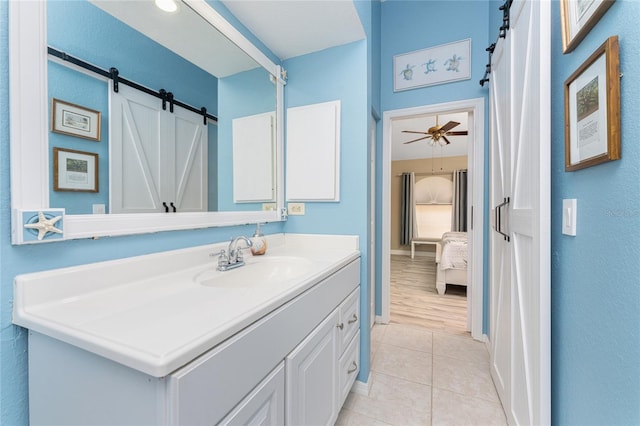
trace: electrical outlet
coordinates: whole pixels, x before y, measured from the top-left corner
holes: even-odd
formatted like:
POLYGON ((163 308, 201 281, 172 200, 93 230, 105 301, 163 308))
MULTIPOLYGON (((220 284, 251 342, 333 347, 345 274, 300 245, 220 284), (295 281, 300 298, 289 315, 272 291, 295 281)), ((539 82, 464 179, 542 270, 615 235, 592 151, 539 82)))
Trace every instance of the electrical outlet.
POLYGON ((93 204, 92 207, 92 213, 95 214, 105 214, 106 212, 105 208, 105 204, 93 204))
POLYGON ((276 203, 262 203, 262 211, 275 211, 276 209, 276 203))
POLYGON ((305 204, 303 203, 288 203, 288 214, 291 215, 305 215, 305 204))

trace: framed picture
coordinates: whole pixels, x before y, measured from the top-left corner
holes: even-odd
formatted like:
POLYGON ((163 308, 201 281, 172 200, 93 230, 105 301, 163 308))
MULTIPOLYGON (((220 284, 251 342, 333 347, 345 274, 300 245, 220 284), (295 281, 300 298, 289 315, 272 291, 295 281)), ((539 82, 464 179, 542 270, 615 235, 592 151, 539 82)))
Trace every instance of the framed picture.
POLYGON ((394 92, 470 79, 471 75, 471 38, 459 41, 394 56, 393 64, 394 80, 394 92))
POLYGON ((98 181, 98 154, 54 147, 53 151, 54 157, 53 161, 54 167, 54 191, 98 192, 99 188, 98 181))
POLYGON ((71 103, 52 98, 52 107, 51 111, 52 127, 52 131, 57 133, 69 135, 95 141, 100 141, 101 127, 101 112, 82 107, 71 103))
POLYGON ((619 48, 617 36, 611 36, 565 81, 564 89, 565 97, 565 171, 572 171, 609 161, 620 159, 620 101, 619 48))
POLYGON ((563 52, 565 54, 571 52, 594 26, 605 13, 615 0, 560 0, 563 52))

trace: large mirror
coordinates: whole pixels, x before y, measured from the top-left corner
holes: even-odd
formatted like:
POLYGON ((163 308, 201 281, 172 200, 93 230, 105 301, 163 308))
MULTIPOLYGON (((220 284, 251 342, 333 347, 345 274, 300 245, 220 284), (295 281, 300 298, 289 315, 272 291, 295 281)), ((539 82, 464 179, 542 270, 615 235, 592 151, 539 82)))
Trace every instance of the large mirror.
POLYGON ((12 206, 14 210, 14 243, 29 242, 21 228, 31 210, 53 215, 64 209, 64 237, 68 239, 281 220, 282 144, 281 114, 283 81, 279 78, 279 68, 202 0, 184 0, 172 14, 157 9, 152 1, 98 1, 49 1, 11 7, 12 20, 22 27, 9 30, 24 35, 10 45, 12 69, 20 69, 24 77, 11 83, 12 118, 17 110, 19 122, 12 122, 12 206), (26 122, 27 104, 35 105, 34 98, 43 102, 26 122), (16 50, 38 54, 16 56, 16 50), (36 72, 23 73, 27 66, 36 72))

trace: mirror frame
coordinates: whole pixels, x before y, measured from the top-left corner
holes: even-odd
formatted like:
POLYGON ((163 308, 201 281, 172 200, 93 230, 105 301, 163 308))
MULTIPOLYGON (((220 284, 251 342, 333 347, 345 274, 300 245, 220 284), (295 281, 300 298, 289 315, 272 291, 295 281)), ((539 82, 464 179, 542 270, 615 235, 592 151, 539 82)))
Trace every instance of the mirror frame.
POLYGON ((49 207, 48 108, 47 93, 47 41, 46 0, 34 1, 9 1, 10 147, 11 179, 12 244, 20 244, 136 234, 282 221, 284 204, 283 129, 283 94, 285 82, 281 77, 281 67, 274 63, 216 11, 203 0, 181 0, 195 11, 276 78, 276 211, 239 211, 183 213, 170 214, 158 213, 75 215, 65 215, 63 209, 49 207), (39 240, 24 240, 24 225, 28 218, 41 212, 63 217, 55 226, 63 230, 63 234, 54 234, 57 238, 39 240))

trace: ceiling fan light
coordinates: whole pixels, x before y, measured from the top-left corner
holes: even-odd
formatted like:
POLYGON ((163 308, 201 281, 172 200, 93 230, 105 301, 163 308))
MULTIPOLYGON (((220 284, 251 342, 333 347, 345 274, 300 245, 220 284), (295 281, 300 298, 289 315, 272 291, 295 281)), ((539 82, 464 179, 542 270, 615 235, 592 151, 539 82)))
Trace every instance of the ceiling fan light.
POLYGON ((168 13, 173 13, 177 11, 178 9, 178 5, 176 1, 174 0, 155 0, 155 5, 160 9, 168 13))

